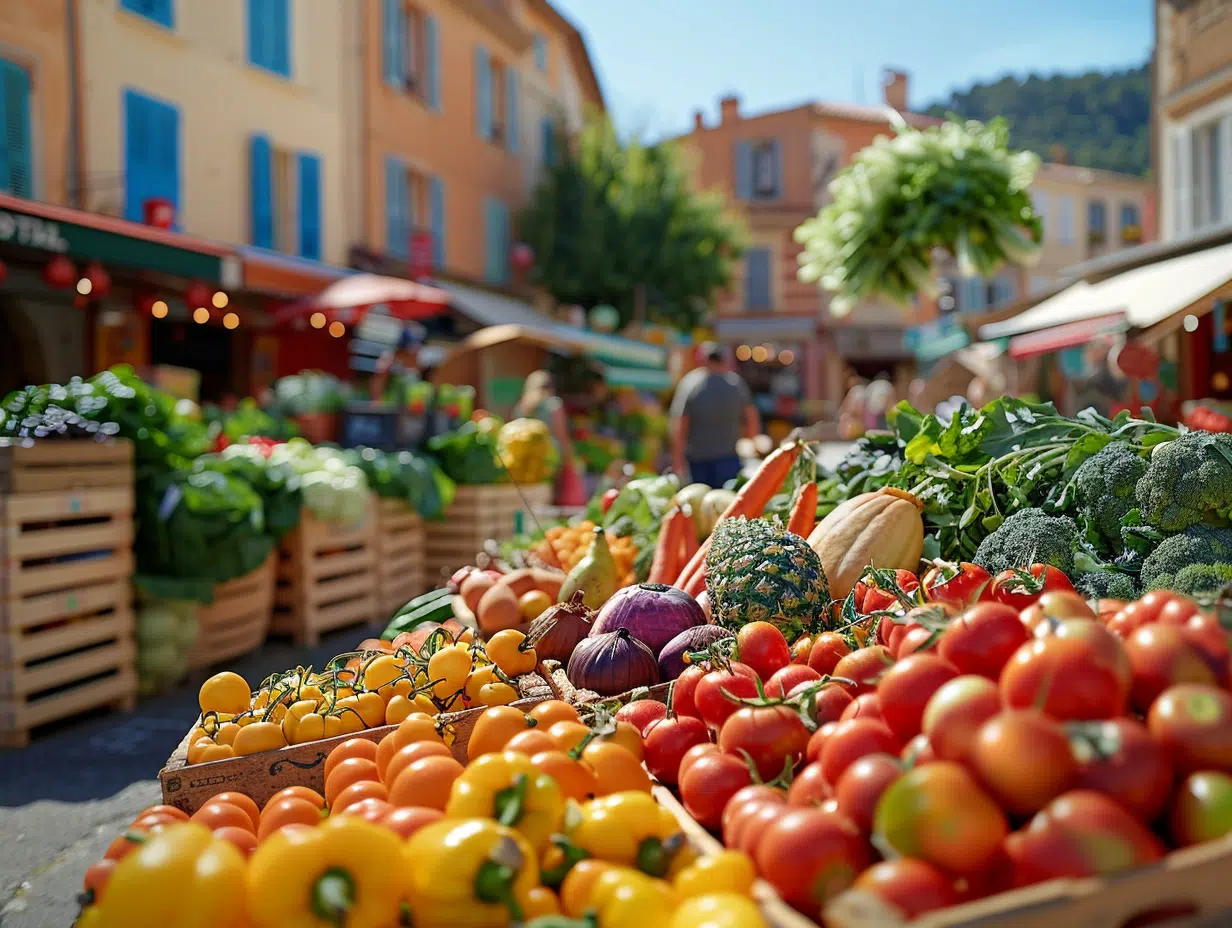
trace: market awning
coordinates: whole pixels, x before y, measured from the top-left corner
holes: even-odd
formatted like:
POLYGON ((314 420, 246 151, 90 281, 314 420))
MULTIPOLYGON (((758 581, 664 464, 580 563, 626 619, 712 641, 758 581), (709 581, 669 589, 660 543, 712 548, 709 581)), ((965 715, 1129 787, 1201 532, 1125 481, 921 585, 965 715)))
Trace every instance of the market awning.
POLYGON ((667 370, 603 365, 603 376, 606 383, 613 387, 627 387, 654 392, 661 392, 670 388, 673 382, 672 377, 667 370))
POLYGON ((275 313, 275 321, 285 323, 320 312, 330 321, 336 320, 348 324, 357 324, 372 307, 384 306, 390 316, 404 320, 428 318, 443 313, 450 297, 442 290, 408 280, 371 274, 357 274, 340 279, 329 285, 316 295, 284 306, 275 313))
POLYGON ((1129 328, 1124 313, 1115 313, 1053 327, 1013 337, 1008 342, 1009 357, 1019 360, 1083 345, 1098 337, 1122 333, 1129 328))
POLYGON ((526 303, 513 298, 442 280, 434 282, 434 286, 443 291, 449 296, 451 306, 463 315, 482 326, 502 326, 509 325, 540 326, 551 325, 551 320, 526 303))
POLYGON ((1096 283, 1079 282, 1009 320, 984 326, 979 331, 980 339, 989 340, 1015 336, 1076 322, 1096 319, 1118 313, 1123 314, 1128 327, 1138 329, 1149 328, 1199 302, 1232 280, 1232 243, 1134 268, 1096 283))
POLYGON ((666 372, 668 353, 664 347, 644 344, 616 336, 603 335, 563 324, 545 322, 538 325, 512 325, 490 326, 464 339, 454 350, 454 354, 483 349, 510 341, 523 340, 555 351, 586 356, 606 366, 639 371, 639 377, 660 371, 666 372))
POLYGON ((238 250, 243 262, 244 288, 249 291, 279 295, 290 298, 309 296, 317 293, 338 280, 361 273, 349 268, 332 266, 321 262, 253 246, 240 246, 238 250))
POLYGON ((904 333, 903 340, 907 349, 912 352, 918 361, 925 362, 933 361, 965 348, 970 344, 970 338, 966 330, 957 320, 953 314, 948 314, 935 321, 921 326, 909 328, 904 333))

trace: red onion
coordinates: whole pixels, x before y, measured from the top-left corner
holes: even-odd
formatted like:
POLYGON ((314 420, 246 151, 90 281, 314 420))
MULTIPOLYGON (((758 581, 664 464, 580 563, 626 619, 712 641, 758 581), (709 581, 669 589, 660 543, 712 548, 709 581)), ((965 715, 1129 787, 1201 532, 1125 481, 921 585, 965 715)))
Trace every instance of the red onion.
POLYGON ((706 623, 705 615, 696 600, 680 589, 656 583, 643 583, 621 589, 604 604, 591 627, 590 635, 595 636, 624 628, 656 654, 683 630, 706 623))
POLYGON ((567 665, 567 676, 576 688, 592 690, 602 696, 614 696, 641 687, 649 687, 659 682, 658 666, 654 655, 646 645, 632 636, 628 629, 622 627, 614 631, 586 638, 577 644, 567 665))
POLYGON ((684 655, 688 652, 703 651, 718 640, 735 637, 729 630, 713 625, 700 625, 682 631, 663 647, 659 654, 658 664, 662 680, 667 681, 675 680, 683 672, 687 665, 684 660, 684 655))

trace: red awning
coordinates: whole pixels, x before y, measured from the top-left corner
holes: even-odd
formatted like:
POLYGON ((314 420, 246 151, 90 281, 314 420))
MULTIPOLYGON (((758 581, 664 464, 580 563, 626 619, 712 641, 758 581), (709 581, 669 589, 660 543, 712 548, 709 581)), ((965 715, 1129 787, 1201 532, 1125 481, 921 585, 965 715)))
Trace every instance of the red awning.
POLYGON ((369 274, 355 274, 335 281, 314 296, 284 306, 275 313, 275 321, 285 323, 320 312, 330 321, 339 321, 349 325, 357 324, 371 307, 386 306, 391 316, 405 320, 425 319, 444 312, 450 297, 445 291, 405 279, 369 274))
POLYGON ((1127 330, 1128 324, 1125 313, 1115 313, 1064 324, 1012 337, 1009 342, 1008 353, 1012 359, 1021 359, 1083 345, 1097 337, 1116 334, 1127 330))

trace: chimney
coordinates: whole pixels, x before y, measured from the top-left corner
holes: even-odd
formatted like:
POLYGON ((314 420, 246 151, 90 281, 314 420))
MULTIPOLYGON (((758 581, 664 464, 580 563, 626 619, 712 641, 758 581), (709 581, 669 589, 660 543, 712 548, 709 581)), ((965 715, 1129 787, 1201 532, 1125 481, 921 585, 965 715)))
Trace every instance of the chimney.
POLYGON ((909 91, 909 77, 907 73, 887 67, 883 75, 883 98, 886 105, 901 113, 905 113, 909 111, 908 95, 909 91))
POLYGON ((721 124, 725 125, 739 121, 740 117, 739 108, 739 97, 732 95, 721 98, 720 103, 721 124))
POLYGON ((1061 144, 1055 144, 1050 147, 1049 155, 1052 162, 1058 164, 1069 164, 1068 152, 1065 146, 1061 144))
POLYGON ((703 111, 699 109, 694 111, 693 118, 694 131, 701 131, 706 128, 704 115, 703 111))

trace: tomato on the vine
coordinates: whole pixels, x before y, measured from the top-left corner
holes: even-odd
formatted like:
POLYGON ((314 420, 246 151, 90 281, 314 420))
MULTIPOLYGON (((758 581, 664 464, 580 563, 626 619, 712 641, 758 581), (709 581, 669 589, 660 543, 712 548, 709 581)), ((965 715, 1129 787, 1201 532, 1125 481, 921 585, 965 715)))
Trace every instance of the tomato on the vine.
POLYGON ((928 701, 943 684, 959 676, 958 670, 942 657, 928 653, 916 653, 898 662, 885 672, 878 686, 880 715, 899 741, 905 743, 921 731, 922 720, 928 701))
POLYGON ((1169 799, 1174 781, 1174 768, 1168 753, 1150 734, 1142 723, 1130 718, 1124 717, 1085 725, 1073 725, 1068 727, 1072 748, 1079 763, 1075 788, 1095 790, 1113 798, 1144 822, 1153 822, 1169 799))
POLYGON ((851 694, 840 684, 833 682, 827 683, 818 688, 815 682, 799 683, 788 692, 789 697, 796 697, 804 695, 800 703, 800 710, 814 726, 819 727, 827 723, 839 720, 846 709, 853 701, 851 694))
POLYGON ((888 648, 880 644, 859 649, 843 657, 834 668, 833 675, 856 696, 875 690, 882 675, 895 661, 888 648), (845 684, 844 680, 852 682, 845 684))
POLYGON ((702 757, 689 766, 680 778, 679 787, 682 801, 689 814, 707 829, 715 830, 721 825, 724 810, 728 802, 738 791, 752 783, 752 777, 748 765, 741 757, 726 753, 713 753, 702 757))
POLYGON ((692 717, 678 716, 655 722, 649 729, 644 741, 644 761, 651 774, 663 782, 673 785, 677 783, 681 761, 688 750, 696 745, 709 743, 709 732, 704 722, 692 717))
POLYGON ((791 650, 781 630, 770 622, 754 621, 743 625, 737 633, 735 654, 739 662, 751 668, 761 680, 766 681, 778 670, 789 665, 791 661, 791 650))
POLYGON ((726 753, 749 758, 763 781, 775 779, 803 758, 811 735, 797 711, 785 705, 768 706, 745 706, 727 719, 719 730, 718 746, 726 753))
POLYGON ((1021 611, 1035 602, 1045 593, 1055 591, 1074 592, 1074 587, 1066 574, 1055 566, 1043 564, 1033 564, 1026 570, 1013 568, 1002 571, 993 579, 989 590, 991 599, 1021 611))
POLYGON ((674 715, 685 716, 701 717, 695 701, 695 695, 698 684, 707 673, 707 668, 696 665, 689 665, 680 675, 673 684, 671 694, 671 710, 674 715))
POLYGON ((938 640, 937 653, 964 674, 977 674, 997 681, 1004 665, 1020 646, 1030 638, 1028 631, 1013 608, 1001 603, 986 602, 975 605, 950 622, 938 640))
POLYGON ((811 647, 807 665, 822 675, 832 674, 835 667, 841 659, 852 652, 852 648, 842 636, 835 632, 823 632, 815 638, 811 647))
POLYGON ((628 703, 620 708, 615 714, 616 721, 626 721, 633 725, 643 738, 652 724, 666 717, 668 710, 667 705, 657 700, 647 699, 640 699, 628 703))
POLYGON ((755 857, 759 872, 772 884, 785 901, 803 911, 818 912, 829 899, 848 888, 859 874, 872 863, 866 840, 855 824, 841 814, 808 808, 794 808, 785 814, 777 815, 758 842, 755 857))
POLYGON ((793 663, 777 670, 765 683, 765 691, 767 695, 774 697, 783 697, 802 684, 818 683, 822 678, 821 674, 806 665, 793 663))
POLYGON ((827 800, 833 797, 833 789, 825 778, 820 763, 813 762, 806 765, 793 779, 787 791, 788 804, 794 806, 819 806, 827 800))
POLYGON ((970 562, 951 563, 947 562, 937 562, 922 577, 922 586, 926 597, 930 602, 947 604, 961 610, 966 608, 983 599, 988 598, 988 588, 993 578, 986 569, 970 562))
POLYGON ((836 784, 843 773, 852 763, 869 754, 876 753, 898 754, 902 746, 884 722, 864 719, 840 721, 825 741, 819 757, 825 778, 832 784, 836 784))
POLYGON ((707 672, 698 681, 694 689, 693 698, 697 715, 711 727, 718 728, 726 719, 740 708, 740 704, 729 697, 752 698, 758 696, 758 677, 753 669, 737 661, 725 667, 707 672))
MULTIPOLYGON (((895 591, 878 586, 876 576, 870 575, 856 583, 854 599, 857 611, 863 615, 900 608, 909 608, 915 603, 903 603, 895 591)), ((901 592, 909 596, 920 588, 920 579, 909 570, 897 569, 894 573, 894 581, 901 592)))

